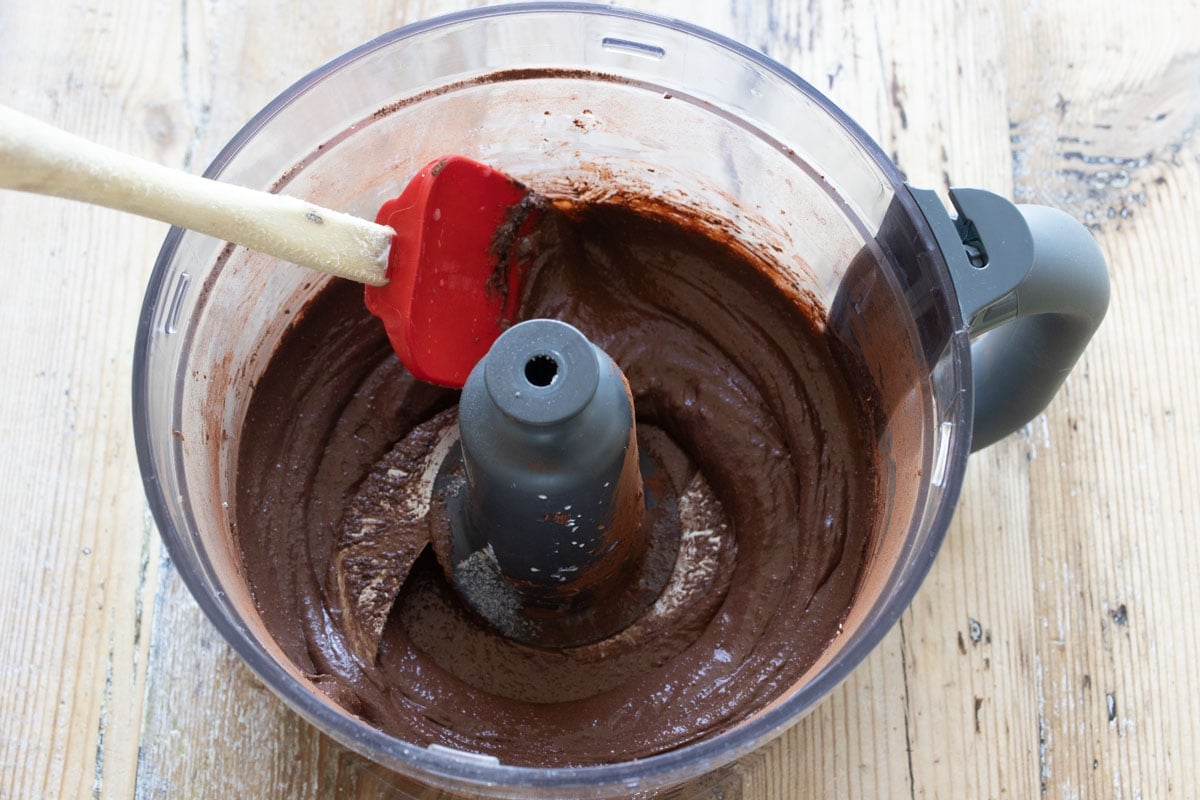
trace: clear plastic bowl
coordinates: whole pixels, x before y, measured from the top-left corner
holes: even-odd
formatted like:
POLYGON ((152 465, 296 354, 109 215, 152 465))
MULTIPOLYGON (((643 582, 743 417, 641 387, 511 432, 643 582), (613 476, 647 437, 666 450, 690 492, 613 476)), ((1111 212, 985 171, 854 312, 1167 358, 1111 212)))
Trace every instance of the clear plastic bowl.
POLYGON ((324 285, 324 276, 176 228, 169 233, 151 276, 140 320, 134 361, 134 425, 148 501, 171 557, 200 606, 247 664, 288 704, 322 731, 376 763, 429 786, 499 796, 609 796, 669 786, 721 768, 785 731, 849 674, 896 622, 929 568, 952 514, 968 455, 972 405, 968 347, 944 261, 892 162, 852 121, 795 74, 746 47, 699 28, 609 7, 561 3, 487 8, 405 27, 351 51, 299 81, 252 119, 207 169, 208 177, 308 198, 368 218, 425 162, 446 152, 460 153, 493 164, 546 193, 600 199, 615 186, 667 199, 679 207, 719 218, 751 246, 774 255, 779 282, 819 300, 847 344, 860 350, 881 391, 887 421, 880 443, 885 484, 883 508, 855 603, 838 638, 799 682, 737 727, 654 757, 593 767, 548 769, 508 766, 484 757, 400 741, 347 714, 310 685, 281 654, 255 610, 231 533, 238 434, 251 388, 288 323, 283 308, 298 309, 324 285))

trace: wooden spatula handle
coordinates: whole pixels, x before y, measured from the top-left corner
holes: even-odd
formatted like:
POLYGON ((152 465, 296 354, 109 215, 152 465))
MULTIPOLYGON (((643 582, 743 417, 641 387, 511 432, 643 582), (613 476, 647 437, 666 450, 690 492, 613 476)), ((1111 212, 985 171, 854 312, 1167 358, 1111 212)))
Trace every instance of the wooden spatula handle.
POLYGON ((226 240, 306 267, 376 286, 386 283, 387 260, 393 229, 296 199, 202 178, 124 154, 65 132, 0 105, 0 188, 57 196, 103 206, 159 220, 226 240))

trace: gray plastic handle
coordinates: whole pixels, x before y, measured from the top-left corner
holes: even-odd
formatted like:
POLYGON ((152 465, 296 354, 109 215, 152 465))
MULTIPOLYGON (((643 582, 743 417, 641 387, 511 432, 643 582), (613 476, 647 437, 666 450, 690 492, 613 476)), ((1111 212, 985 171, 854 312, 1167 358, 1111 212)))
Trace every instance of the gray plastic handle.
POLYGON ((970 334, 975 403, 972 451, 982 449, 1028 423, 1048 405, 1101 323, 1109 304, 1110 284, 1103 252, 1086 228, 1063 211, 1044 206, 1016 205, 993 193, 977 189, 950 189, 950 197, 959 215, 951 219, 934 191, 910 188, 947 258, 962 313, 970 334))

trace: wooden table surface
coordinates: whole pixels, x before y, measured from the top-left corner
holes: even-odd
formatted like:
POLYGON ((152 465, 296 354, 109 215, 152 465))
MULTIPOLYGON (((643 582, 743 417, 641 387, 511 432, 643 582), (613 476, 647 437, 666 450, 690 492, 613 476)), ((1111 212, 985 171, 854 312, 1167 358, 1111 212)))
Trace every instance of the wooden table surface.
MULTIPOLYGON (((883 644, 809 718, 745 762, 737 778, 707 793, 714 797, 1193 797, 1200 754, 1198 625, 1200 542, 1193 519, 1200 510, 1200 381, 1200 7, 1196 2, 851 0, 630 0, 629 5, 703 24, 762 50, 798 71, 859 121, 919 186, 970 185, 1060 207, 1092 226, 1110 262, 1114 300, 1105 324, 1052 406, 1024 430, 973 457, 955 521, 929 578, 883 644)), ((131 431, 130 386, 134 332, 143 289, 167 226, 68 202, 0 191, 1 319, 0 483, 0 797, 378 797, 388 792, 357 760, 282 706, 237 659, 197 608, 165 554, 142 495, 131 431)), ((346 49, 402 24, 473 4, 462 0, 372 0, 335 4, 296 0, 7 0, 0 4, 0 102, 120 149, 198 173, 252 114, 297 78, 346 49)))

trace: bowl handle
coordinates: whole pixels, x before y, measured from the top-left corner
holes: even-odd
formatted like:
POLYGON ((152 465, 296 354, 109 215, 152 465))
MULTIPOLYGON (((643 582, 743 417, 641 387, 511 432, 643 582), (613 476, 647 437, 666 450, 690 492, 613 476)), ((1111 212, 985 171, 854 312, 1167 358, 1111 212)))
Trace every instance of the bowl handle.
POLYGON ((980 189, 954 188, 948 192, 958 216, 951 218, 934 191, 909 187, 945 254, 964 321, 970 334, 975 403, 972 451, 984 448, 1026 424, 1047 406, 1099 326, 1109 305, 1110 284, 1104 256, 1095 240, 1083 225, 1061 210, 1039 205, 1016 205, 997 195, 980 189))

